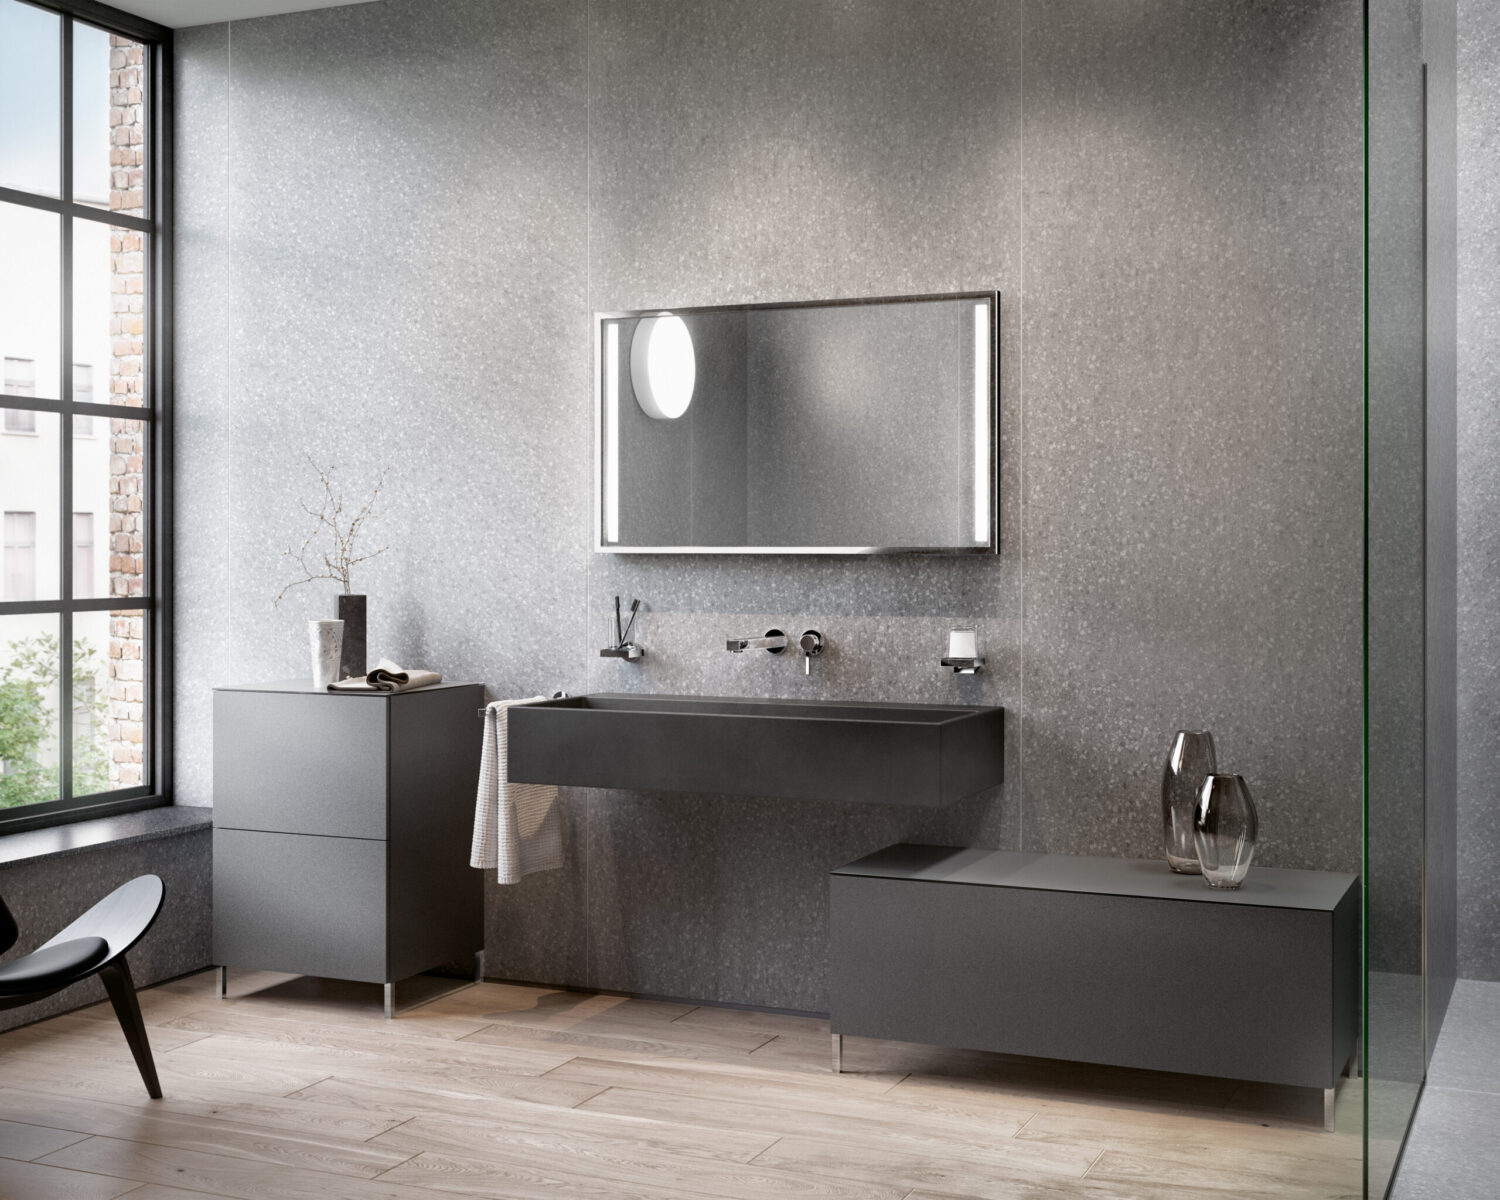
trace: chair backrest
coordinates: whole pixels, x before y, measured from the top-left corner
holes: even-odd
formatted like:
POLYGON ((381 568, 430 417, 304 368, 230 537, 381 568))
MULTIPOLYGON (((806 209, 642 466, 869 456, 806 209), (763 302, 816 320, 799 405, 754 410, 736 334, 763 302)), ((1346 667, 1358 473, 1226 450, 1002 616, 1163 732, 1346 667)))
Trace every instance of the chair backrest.
POLYGON ((19 932, 18 927, 12 914, 6 905, 2 897, 0 897, 0 955, 10 949, 17 941, 19 932))

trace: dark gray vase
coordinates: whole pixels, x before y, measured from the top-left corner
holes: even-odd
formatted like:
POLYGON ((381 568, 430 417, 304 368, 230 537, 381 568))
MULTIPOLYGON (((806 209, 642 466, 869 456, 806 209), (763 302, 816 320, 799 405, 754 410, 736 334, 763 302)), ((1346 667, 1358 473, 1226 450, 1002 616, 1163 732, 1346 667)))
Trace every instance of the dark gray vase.
POLYGON ((366 676, 366 595, 339 594, 337 602, 337 617, 344 622, 339 674, 341 679, 366 676))

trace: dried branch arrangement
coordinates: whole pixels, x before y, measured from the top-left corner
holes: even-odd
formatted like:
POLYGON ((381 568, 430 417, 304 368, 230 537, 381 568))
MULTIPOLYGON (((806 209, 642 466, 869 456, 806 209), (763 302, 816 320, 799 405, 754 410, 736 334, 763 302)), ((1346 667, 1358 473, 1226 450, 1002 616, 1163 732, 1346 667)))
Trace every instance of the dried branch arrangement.
POLYGON ((343 493, 337 489, 333 477, 334 467, 322 468, 309 454, 307 460, 317 474, 322 488, 321 504, 316 510, 305 502, 300 506, 316 522, 299 550, 285 549, 283 556, 296 564, 303 575, 286 585, 273 601, 276 606, 294 587, 324 579, 340 583, 345 594, 351 593, 351 572, 354 567, 383 553, 388 548, 383 546, 368 553, 358 554, 358 539, 367 521, 375 515, 374 508, 382 490, 386 473, 382 471, 368 500, 350 516, 346 511, 343 493), (312 545, 322 537, 331 538, 331 546, 321 552, 321 562, 312 545))

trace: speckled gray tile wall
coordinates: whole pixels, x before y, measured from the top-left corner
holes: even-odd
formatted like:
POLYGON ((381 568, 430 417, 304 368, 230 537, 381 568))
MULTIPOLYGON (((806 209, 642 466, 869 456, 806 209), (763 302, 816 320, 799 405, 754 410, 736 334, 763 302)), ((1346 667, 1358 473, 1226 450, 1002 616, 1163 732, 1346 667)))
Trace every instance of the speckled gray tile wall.
MULTIPOLYGON (((1422 857, 1426 720, 1424 697, 1424 413, 1412 399, 1422 395, 1424 285, 1421 42, 1421 0, 1389 0, 1370 8, 1370 371, 1368 436, 1370 757, 1369 762, 1369 941, 1371 969, 1389 978, 1419 976, 1422 965, 1422 857)), ((1420 1027, 1402 1024, 1403 1007, 1383 1008, 1372 1003, 1373 1042, 1420 1039, 1420 1027)))
POLYGON ((1500 787, 1496 784, 1500 750, 1500 611, 1494 600, 1500 580, 1500 334, 1500 92, 1500 10, 1482 0, 1461 0, 1459 10, 1459 315, 1458 319, 1459 485, 1459 796, 1460 974, 1467 979, 1500 980, 1500 787))
POLYGON ((572 448, 588 442, 588 322, 584 304, 585 130, 583 6, 549 2, 435 4, 390 1, 234 24, 232 31, 230 191, 233 427, 234 458, 231 481, 234 506, 245 517, 232 523, 232 638, 228 679, 305 672, 305 620, 333 612, 331 585, 299 589, 276 609, 271 600, 292 573, 279 554, 308 524, 295 500, 313 495, 318 483, 303 455, 334 464, 352 494, 368 488, 382 467, 391 472, 370 537, 391 547, 355 581, 370 597, 370 655, 434 664, 512 694, 580 686, 589 466, 572 448))
POLYGON ((229 434, 229 177, 229 27, 215 24, 183 31, 176 36, 175 115, 179 177, 174 199, 177 304, 174 313, 174 451, 179 468, 174 479, 175 554, 174 669, 174 724, 180 750, 176 756, 174 778, 177 804, 212 804, 211 737, 213 684, 223 679, 230 655, 230 466, 233 452, 229 434))
MULTIPOLYGON (((135 982, 141 987, 203 968, 211 958, 211 832, 206 828, 197 831, 51 858, 0 867, 0 889, 21 930, 16 953, 26 953, 46 941, 116 887, 144 873, 155 873, 163 879, 165 890, 163 909, 152 929, 127 959, 135 982)), ((8 1029, 105 999, 102 984, 93 978, 33 1005, 0 1013, 0 1029, 8 1029)))
MULTIPOLYGON (((301 529, 291 502, 311 481, 299 453, 404 464, 382 529, 394 548, 368 572, 374 652, 419 656, 506 694, 616 690, 1000 703, 1008 707, 1006 784, 940 813, 721 797, 565 792, 570 868, 487 896, 489 967, 496 975, 806 1009, 824 1008, 825 870, 898 839, 1153 854, 1157 774, 1173 728, 1207 721, 1265 802, 1270 863, 1349 867, 1358 849, 1359 7, 1350 0, 1248 6, 875 0, 594 0, 566 5, 384 2, 234 25, 229 31, 230 447, 230 640, 222 679, 302 671, 302 621, 331 603, 322 593, 273 608, 281 546, 301 529), (990 289, 1001 291, 1001 555, 991 558, 799 559, 590 556, 590 312, 601 310, 990 289), (795 656, 727 655, 725 636, 820 628, 830 647, 805 678, 795 656), (643 599, 641 663, 600 660, 615 594, 643 599), (948 628, 980 628, 991 671, 961 679, 938 667, 948 628), (1130 44, 1132 57, 1079 33, 1090 20, 1130 44)), ((212 186, 209 146, 178 168, 212 186)))
MULTIPOLYGON (((178 77, 183 86, 177 186, 185 210, 216 226, 179 249, 179 311, 199 314, 225 298, 231 316, 215 367, 230 380, 226 450, 190 441, 179 470, 222 481, 227 515, 203 504, 178 513, 179 560, 224 552, 228 572, 179 576, 180 624, 214 622, 223 642, 194 638, 179 665, 179 762, 185 779, 205 779, 211 756, 208 689, 220 683, 305 674, 306 619, 333 615, 333 584, 298 588, 277 608, 272 598, 294 576, 280 554, 307 532, 299 501, 311 501, 319 484, 304 455, 335 466, 350 495, 366 494, 383 467, 390 471, 371 539, 391 549, 359 571, 355 588, 370 595, 369 656, 432 665, 506 695, 583 689, 589 506, 589 320, 586 296, 586 104, 584 3, 389 0, 193 31, 178 42, 178 77), (212 126, 218 104, 228 105, 227 137, 212 126)), ((527 883, 522 898, 489 896, 492 967, 514 974, 582 982, 583 922, 581 872, 527 883), (513 918, 518 906, 545 923, 545 934, 513 918)), ((210 381, 179 388, 178 408, 189 425, 218 401, 210 381)), ((213 348, 189 339, 178 357, 209 358, 213 348)), ((570 797, 568 829, 578 831, 584 801, 570 797)))
POLYGON ((1426 675, 1427 733, 1425 793, 1424 881, 1426 898, 1426 1033, 1429 1058, 1458 977, 1457 888, 1458 751, 1457 678, 1457 343, 1457 0, 1423 0, 1423 59, 1426 64, 1426 325, 1427 517, 1426 675))
POLYGON ((1160 758, 1174 728, 1214 730, 1221 768, 1245 775, 1261 812, 1261 861, 1283 866, 1358 869, 1361 794, 1361 20, 1359 4, 1190 5, 1137 0, 1026 4, 1023 556, 1025 598, 1024 827, 1027 850, 1152 855, 1160 758))

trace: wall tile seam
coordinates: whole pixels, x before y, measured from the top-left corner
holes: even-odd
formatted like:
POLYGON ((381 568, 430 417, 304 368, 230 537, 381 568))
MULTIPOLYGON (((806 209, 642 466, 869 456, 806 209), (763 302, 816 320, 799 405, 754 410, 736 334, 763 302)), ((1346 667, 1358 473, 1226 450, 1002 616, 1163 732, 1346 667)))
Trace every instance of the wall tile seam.
MULTIPOLYGON (((594 303, 592 288, 593 139, 592 36, 594 0, 585 0, 583 20, 585 128, 584 156, 585 160, 585 231, 584 254, 585 278, 585 318, 591 326, 594 303)), ((584 900, 583 958, 584 982, 589 983, 595 978, 593 937, 594 913, 592 852, 594 800, 592 793, 584 793, 580 826, 583 838, 584 900)), ((591 565, 594 525, 602 500, 594 494, 592 476, 596 465, 591 462, 590 481, 591 504, 587 514, 587 527, 584 533, 587 556, 584 574, 584 626, 587 635, 592 619, 592 576, 591 565)), ((586 635, 583 649, 585 691, 592 691, 591 671, 594 665, 588 655, 586 635)), ((599 419, 592 409, 593 373, 600 368, 591 362, 587 392, 591 425, 599 419)))
MULTIPOLYGON (((1025 476, 1026 443, 1025 320, 1017 320, 1017 396, 1018 426, 1016 498, 1018 621, 1018 657, 1017 706, 1015 743, 1017 759, 1015 797, 1017 817, 1017 850, 1025 851, 1025 667, 1026 663, 1025 476)), ((1026 278, 1025 102, 1026 88, 1026 3, 1019 7, 1020 32, 1018 106, 1018 163, 1020 178, 1017 190, 1018 218, 1018 259, 1019 281, 1017 307, 1023 309, 1026 278)), ((997 497, 1002 493, 997 479, 997 497)))

